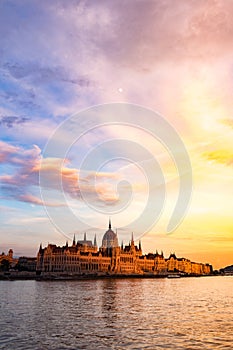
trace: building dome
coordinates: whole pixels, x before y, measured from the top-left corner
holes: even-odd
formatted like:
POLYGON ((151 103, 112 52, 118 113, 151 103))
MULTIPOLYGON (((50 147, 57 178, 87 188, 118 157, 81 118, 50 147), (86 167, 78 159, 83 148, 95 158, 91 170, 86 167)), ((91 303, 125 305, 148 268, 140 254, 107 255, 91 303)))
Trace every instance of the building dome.
POLYGON ((118 240, 117 235, 111 228, 111 221, 109 221, 109 228, 105 233, 102 240, 102 247, 105 248, 110 248, 117 247, 118 245, 118 240))

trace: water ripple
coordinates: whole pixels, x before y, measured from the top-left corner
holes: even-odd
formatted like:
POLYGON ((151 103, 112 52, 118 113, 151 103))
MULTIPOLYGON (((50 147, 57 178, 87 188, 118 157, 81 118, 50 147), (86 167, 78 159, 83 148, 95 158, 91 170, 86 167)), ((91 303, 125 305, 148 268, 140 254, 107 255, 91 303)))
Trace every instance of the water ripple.
POLYGON ((1 295, 0 306, 1 315, 0 322, 0 349, 39 350, 53 349, 66 350, 99 349, 103 350, 116 349, 146 349, 150 350, 163 349, 183 349, 188 350, 211 349, 232 349, 233 338, 232 333, 233 293, 232 295, 233 278, 217 277, 193 278, 175 280, 117 279, 81 281, 59 281, 47 282, 25 281, 0 281, 0 291, 1 295))

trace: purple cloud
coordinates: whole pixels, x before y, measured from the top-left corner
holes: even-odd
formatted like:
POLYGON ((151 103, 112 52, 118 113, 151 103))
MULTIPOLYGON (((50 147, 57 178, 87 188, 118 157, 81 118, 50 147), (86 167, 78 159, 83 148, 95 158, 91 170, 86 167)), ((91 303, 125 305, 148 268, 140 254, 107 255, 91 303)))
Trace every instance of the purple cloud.
POLYGON ((21 116, 0 116, 0 125, 6 126, 7 128, 11 128, 15 126, 16 125, 20 125, 26 123, 29 119, 27 117, 21 116))

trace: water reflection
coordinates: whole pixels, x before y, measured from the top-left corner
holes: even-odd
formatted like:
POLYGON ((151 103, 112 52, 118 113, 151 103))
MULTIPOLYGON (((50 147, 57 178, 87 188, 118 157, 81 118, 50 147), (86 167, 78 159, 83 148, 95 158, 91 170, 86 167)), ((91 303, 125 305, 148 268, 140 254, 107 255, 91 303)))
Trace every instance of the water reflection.
POLYGON ((118 308, 119 302, 119 290, 120 286, 115 279, 107 279, 102 281, 102 283, 101 287, 102 287, 101 299, 102 314, 107 323, 108 326, 113 326, 114 323, 117 316, 119 312, 118 308))

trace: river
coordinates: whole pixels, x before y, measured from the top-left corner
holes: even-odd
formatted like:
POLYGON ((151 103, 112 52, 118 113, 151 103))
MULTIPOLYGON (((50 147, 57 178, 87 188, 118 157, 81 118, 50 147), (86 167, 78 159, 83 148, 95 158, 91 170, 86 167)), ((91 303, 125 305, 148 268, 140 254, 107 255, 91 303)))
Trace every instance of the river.
POLYGON ((211 277, 168 279, 104 279, 73 281, 0 281, 0 349, 24 350, 67 349, 99 349, 103 350, 116 349, 146 349, 150 350, 163 349, 233 349, 233 277, 211 277))

